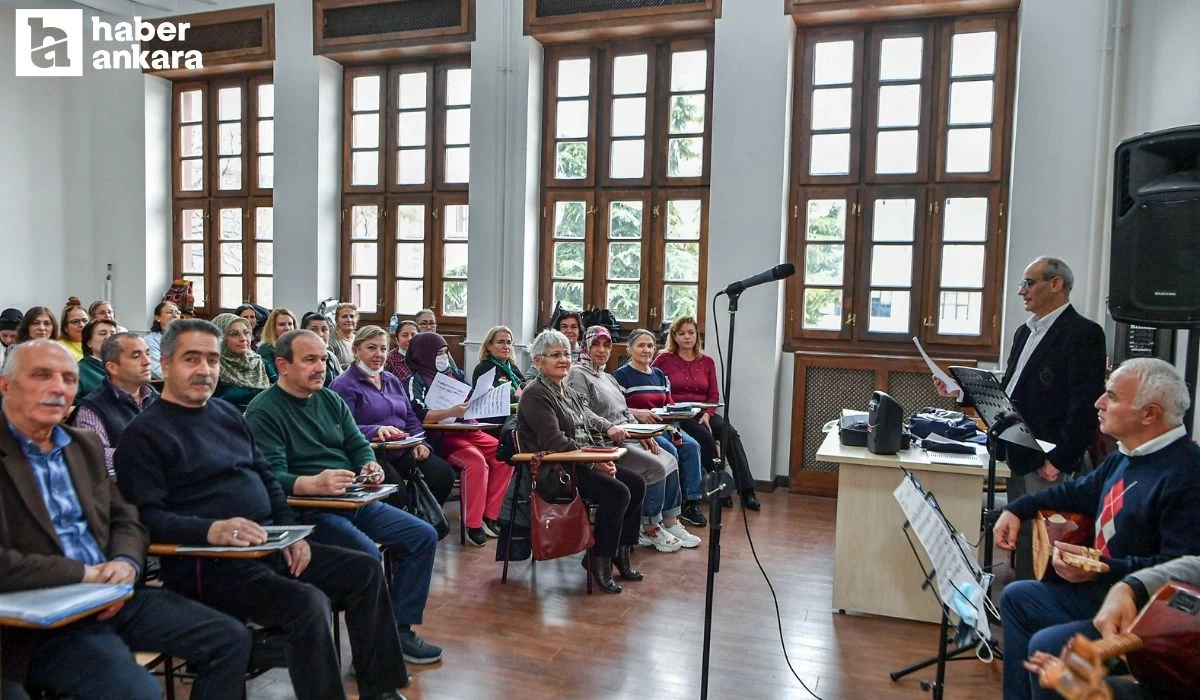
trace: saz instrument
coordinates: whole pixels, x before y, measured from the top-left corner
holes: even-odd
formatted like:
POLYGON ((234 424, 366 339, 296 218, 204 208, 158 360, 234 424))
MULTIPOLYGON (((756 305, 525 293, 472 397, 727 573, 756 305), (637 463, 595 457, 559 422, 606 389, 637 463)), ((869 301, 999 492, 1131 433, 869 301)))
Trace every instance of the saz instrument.
POLYGON ((1078 634, 1065 646, 1060 656, 1046 659, 1038 672, 1041 687, 1052 688, 1069 700, 1108 700, 1113 697, 1111 689, 1104 681, 1107 671, 1104 661, 1126 654, 1131 673, 1155 698, 1196 698, 1200 689, 1200 608, 1200 588, 1173 580, 1160 589, 1136 619, 1129 632, 1094 642, 1078 634))
POLYGON ((1100 551, 1089 546, 1094 540, 1094 518, 1076 513, 1060 513, 1049 511, 1040 511, 1033 521, 1034 528, 1032 545, 1034 574, 1038 580, 1042 580, 1050 564, 1054 549, 1052 543, 1057 541, 1080 546, 1083 550, 1083 554, 1078 554, 1062 551, 1061 556, 1064 562, 1082 570, 1100 573, 1109 572, 1109 566, 1100 560, 1100 551))

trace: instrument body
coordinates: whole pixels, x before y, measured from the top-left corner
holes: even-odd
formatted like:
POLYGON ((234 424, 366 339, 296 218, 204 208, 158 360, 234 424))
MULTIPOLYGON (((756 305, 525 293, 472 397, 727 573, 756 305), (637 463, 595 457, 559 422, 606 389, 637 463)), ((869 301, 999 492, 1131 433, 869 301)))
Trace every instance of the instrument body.
POLYGON ((1061 542, 1081 546, 1084 550, 1084 555, 1062 552, 1063 561, 1083 570, 1104 573, 1109 570, 1109 566, 1100 560, 1100 551, 1091 547, 1094 541, 1094 517, 1077 513, 1062 513, 1042 510, 1033 520, 1033 563, 1035 578, 1042 580, 1050 565, 1054 549, 1052 542, 1061 542))

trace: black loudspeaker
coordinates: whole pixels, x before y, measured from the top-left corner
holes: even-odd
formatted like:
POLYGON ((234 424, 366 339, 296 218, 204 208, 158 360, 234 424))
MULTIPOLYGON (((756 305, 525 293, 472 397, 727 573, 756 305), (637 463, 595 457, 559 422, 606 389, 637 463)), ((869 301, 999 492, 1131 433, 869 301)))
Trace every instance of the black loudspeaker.
POLYGON ((1113 211, 1110 269, 1109 312, 1115 321, 1159 328, 1187 328, 1200 326, 1200 124, 1150 133, 1123 141, 1115 151, 1113 211))

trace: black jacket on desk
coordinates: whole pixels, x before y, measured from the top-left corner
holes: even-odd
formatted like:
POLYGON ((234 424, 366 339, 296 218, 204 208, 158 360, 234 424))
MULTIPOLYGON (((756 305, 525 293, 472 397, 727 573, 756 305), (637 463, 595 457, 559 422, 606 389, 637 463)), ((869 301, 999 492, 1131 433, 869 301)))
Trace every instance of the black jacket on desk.
MULTIPOLYGON (((1098 423, 1095 402, 1105 390, 1106 348, 1103 328, 1067 306, 1047 331, 1028 360, 1015 387, 1009 392, 1012 402, 1038 439, 1053 443, 1056 447, 1043 457, 1040 453, 1015 445, 1008 445, 1008 462, 1013 471, 1023 474, 1036 471, 1047 458, 1060 472, 1075 473, 1080 469, 1083 456, 1093 441, 1098 423)), ((1016 332, 1007 363, 1003 384, 1006 388, 1031 332, 1027 325, 1023 324, 1016 332)))

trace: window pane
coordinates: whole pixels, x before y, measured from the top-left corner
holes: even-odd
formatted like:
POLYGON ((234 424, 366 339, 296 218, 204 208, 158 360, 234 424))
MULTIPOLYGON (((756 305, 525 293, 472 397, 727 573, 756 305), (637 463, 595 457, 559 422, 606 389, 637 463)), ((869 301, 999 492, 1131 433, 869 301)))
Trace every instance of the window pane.
POLYGON ((945 198, 944 205, 943 241, 985 242, 987 235, 987 224, 988 202, 987 198, 945 198))
POLYGON ((868 324, 869 332, 898 333, 907 333, 909 329, 910 292, 872 290, 869 305, 870 310, 868 324))
POLYGON ((914 241, 914 235, 916 202, 912 199, 879 199, 874 202, 873 212, 872 237, 874 241, 914 241))
POLYGON ((590 92, 590 58, 565 59, 558 62, 558 74, 557 97, 578 97, 587 96, 590 92))
POLYGON ((420 204, 398 205, 396 209, 396 231, 398 239, 407 240, 423 240, 425 232, 425 206, 420 204))
POLYGON ((220 121, 240 120, 242 115, 241 96, 241 89, 237 87, 232 87, 228 88, 223 88, 218 91, 218 108, 220 121))
POLYGON ((552 285, 552 295, 555 302, 561 302, 563 308, 567 309, 580 310, 583 308, 583 284, 580 282, 563 282, 555 281, 552 285))
POLYGON ((465 278, 468 273, 468 255, 466 243, 450 243, 443 245, 443 276, 449 278, 465 278))
POLYGON ((560 100, 556 107, 556 138, 587 138, 588 132, 589 102, 585 100, 560 100))
POLYGON ((643 136, 646 131, 646 100, 643 96, 635 98, 620 98, 612 101, 612 119, 611 136, 643 136))
POLYGON ((618 280, 637 280, 641 278, 641 243, 610 243, 608 253, 608 278, 618 280))
POLYGON ((230 123, 228 124, 220 124, 218 128, 218 151, 219 155, 240 155, 242 152, 242 132, 240 123, 230 123))
POLYGON ((180 164, 181 170, 181 189, 184 191, 200 191, 203 187, 203 161, 199 159, 193 159, 189 160, 182 160, 180 164))
POLYGON ((204 252, 203 245, 199 243, 184 243, 181 247, 182 269, 184 273, 204 274, 204 252))
POLYGON ((466 281, 448 281, 443 284, 442 314, 448 316, 467 316, 467 297, 468 285, 466 281))
POLYGON ((471 113, 470 109, 453 109, 446 111, 446 124, 445 143, 451 145, 470 144, 470 119, 471 113))
POLYGON ((669 139, 668 150, 668 177, 700 177, 703 173, 703 157, 704 139, 696 137, 690 138, 675 138, 669 139))
POLYGON ((643 203, 639 201, 615 201, 610 204, 609 219, 609 238, 641 238, 642 234, 643 214, 643 203))
POLYGON ((698 287, 693 285, 683 285, 669 284, 664 286, 664 319, 673 319, 684 316, 697 317, 697 301, 698 287))
POLYGON ((398 151, 398 166, 397 183, 403 185, 423 184, 425 180, 425 149, 407 149, 398 151))
POLYGON ((378 184, 378 175, 379 155, 377 151, 352 152, 352 185, 374 186, 378 184))
POLYGON ((556 159, 555 178, 560 179, 583 179, 587 176, 588 154, 588 146, 586 141, 574 141, 572 142, 564 142, 556 144, 556 159))
POLYGON ((986 172, 990 166, 991 128, 982 128, 980 129, 950 129, 948 133, 946 153, 946 172, 986 172))
POLYGON ((239 156, 235 158, 223 158, 219 159, 219 186, 220 190, 240 189, 242 181, 242 160, 239 156))
POLYGON ((361 239, 374 240, 378 238, 378 210, 376 206, 351 206, 352 225, 351 234, 351 239, 361 239))
POLYGON ((469 105, 471 100, 471 69, 466 68, 448 70, 446 76, 446 106, 469 105))
POLYGON ((854 58, 854 41, 818 42, 814 50, 814 85, 848 84, 852 82, 854 58))
POLYGON ((273 153, 273 148, 274 124, 273 120, 260 120, 258 123, 257 146, 257 153, 262 154, 268 154, 273 153))
POLYGON ((274 115, 274 89, 273 84, 269 83, 258 85, 257 104, 257 116, 264 118, 272 118, 274 115))
POLYGON ((444 220, 443 239, 463 241, 467 240, 469 228, 469 206, 465 204, 445 205, 443 212, 444 220))
POLYGON ((455 147, 445 149, 444 178, 445 183, 469 183, 470 147, 455 147))
POLYGON ((922 69, 923 37, 908 37, 886 38, 881 41, 879 74, 881 81, 898 80, 916 80, 921 77, 922 69))
POLYGON ((669 200, 667 204, 667 218, 666 239, 676 239, 699 240, 701 231, 701 224, 702 204, 700 200, 669 200))
POLYGON ((258 185, 260 188, 269 189, 273 187, 273 156, 260 156, 258 159, 258 185))
POLYGON ((572 242, 556 242, 554 246, 553 261, 553 277, 582 280, 584 275, 584 244, 572 242))
POLYGON ((979 289, 983 287, 985 247, 981 245, 947 245, 942 248, 941 281, 941 287, 963 287, 979 289))
POLYGON ((804 316, 802 327, 806 329, 839 331, 842 326, 842 289, 806 289, 804 298, 803 311, 804 316))
POLYGON ((180 157, 199 156, 203 155, 202 125, 180 126, 180 157))
POLYGON ((219 306, 225 308, 234 308, 240 305, 242 301, 242 281, 240 277, 221 277, 219 281, 219 293, 220 295, 219 306))
POLYGON ((351 275, 362 276, 370 276, 378 273, 378 246, 374 243, 351 243, 351 275))
POLYGON ((256 273, 260 275, 273 275, 273 243, 256 243, 256 273))
POLYGON ((913 130, 879 132, 877 136, 876 161, 875 172, 881 174, 892 174, 913 173, 917 172, 918 156, 918 132, 913 130))
POLYGON ((640 286, 636 284, 607 284, 607 307, 611 310, 618 321, 625 322, 635 322, 640 321, 638 317, 640 304, 640 286))
POLYGON ((808 202, 807 209, 806 240, 845 240, 846 226, 846 200, 838 199, 815 199, 808 202))
POLYGON ((810 175, 844 175, 849 173, 850 139, 850 134, 814 134, 811 139, 810 168, 810 175))
POLYGON ((555 203, 554 236, 558 238, 574 238, 581 239, 585 238, 586 224, 585 220, 586 212, 586 203, 582 201, 561 201, 555 203))
POLYGON ((704 90, 707 82, 707 50, 702 50, 676 52, 672 53, 671 69, 671 80, 670 91, 675 92, 704 90))
POLYGON ((350 283, 351 289, 351 301, 358 309, 360 314, 374 314, 378 308, 378 285, 376 279, 352 279, 350 283))
POLYGON ((256 277, 256 303, 267 308, 273 308, 273 277, 256 277))
POLYGON ((950 87, 950 96, 949 125, 991 123, 993 114, 993 81, 989 80, 982 81, 965 81, 953 82, 950 87))
POLYGON ((396 275, 402 277, 423 278, 424 272, 424 245, 420 243, 397 243, 396 248, 396 275))
POLYGON ((242 218, 243 214, 241 208, 224 208, 219 210, 219 237, 223 240, 242 240, 242 218))
POLYGON ((870 282, 871 286, 904 287, 912 286, 912 257, 913 247, 909 245, 877 245, 872 247, 870 282))
POLYGON ((918 126, 920 122, 920 107, 921 85, 894 85, 879 87, 878 127, 918 126))
POLYGON ((638 179, 644 175, 645 141, 641 139, 631 140, 613 141, 610 150, 610 177, 617 179, 638 179))
POLYGON ((805 263, 804 280, 805 284, 820 284, 841 285, 843 281, 844 259, 845 246, 838 244, 825 245, 819 244, 808 244, 805 248, 805 263))
MULTIPOLYGON (((699 282, 700 246, 696 241, 689 243, 665 243, 664 279, 670 281, 699 282)), ((666 318, 673 318, 671 315, 666 318)))
POLYGON ((996 31, 955 34, 952 39, 951 58, 951 77, 958 77, 972 75, 988 75, 993 74, 995 69, 996 31))
POLYGON ((848 88, 827 88, 812 91, 812 113, 811 118, 813 130, 846 129, 850 127, 851 117, 852 89, 848 88))
POLYGON ((352 135, 351 144, 352 148, 379 148, 379 114, 368 114, 353 115, 352 120, 352 135))
POLYGON ((182 218, 181 234, 183 240, 202 240, 203 236, 203 220, 204 214, 203 210, 197 209, 192 209, 188 210, 182 210, 180 214, 182 218))
POLYGON ((399 89, 398 108, 403 109, 424 109, 427 104, 427 75, 424 71, 414 73, 404 73, 399 76, 399 89))
POLYGON ((401 112, 398 116, 397 129, 398 147, 411 146, 419 147, 426 145, 426 113, 422 111, 416 112, 401 112))
POLYGON ((633 55, 619 56, 614 59, 613 76, 613 95, 646 93, 648 59, 646 53, 633 55))
POLYGON ((256 207, 255 212, 255 238, 261 240, 273 240, 273 207, 256 207))
POLYGON ((183 278, 192 283, 192 288, 194 300, 194 306, 197 308, 202 308, 206 306, 206 290, 203 276, 190 276, 183 278))
POLYGON ((701 94, 691 94, 687 95, 675 95, 671 97, 669 130, 670 134, 688 134, 703 133, 705 125, 705 96, 701 94))
POLYGON ((937 333, 948 335, 979 335, 981 330, 981 320, 982 292, 942 292, 940 297, 937 333))
POLYGON ((180 93, 180 123, 191 123, 203 121, 203 98, 202 91, 198 90, 191 90, 180 93))
POLYGON ((423 280, 397 280, 396 285, 396 309, 401 313, 414 313, 425 306, 424 297, 423 280))
POLYGON ((379 111, 380 75, 359 76, 353 79, 353 111, 379 111))

